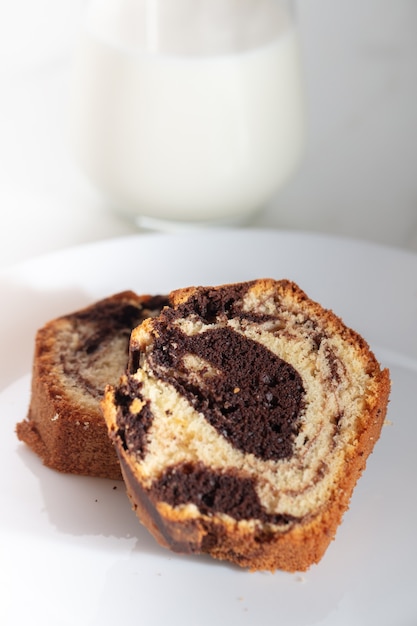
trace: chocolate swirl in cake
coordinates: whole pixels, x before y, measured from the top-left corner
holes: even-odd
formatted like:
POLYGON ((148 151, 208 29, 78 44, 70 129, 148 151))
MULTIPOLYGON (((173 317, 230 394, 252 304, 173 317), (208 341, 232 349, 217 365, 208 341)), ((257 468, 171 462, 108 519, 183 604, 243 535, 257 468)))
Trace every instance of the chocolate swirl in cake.
POLYGON ((60 355, 61 366, 64 374, 77 388, 82 389, 92 397, 98 400, 102 397, 107 380, 99 381, 100 364, 105 358, 105 353, 110 352, 109 347, 114 341, 123 339, 125 346, 127 360, 127 350, 131 329, 140 322, 140 310, 130 305, 123 306, 123 315, 113 319, 113 315, 117 310, 117 303, 111 302, 103 305, 100 309, 100 315, 98 319, 85 314, 74 314, 68 317, 68 322, 72 325, 74 341, 72 350, 63 351, 60 355))
POLYGON ((201 463, 191 464, 184 463, 167 469, 152 485, 152 498, 156 501, 161 501, 169 503, 174 507, 191 503, 195 504, 203 514, 224 513, 238 520, 256 519, 272 524, 285 525, 297 520, 293 516, 285 514, 268 514, 262 505, 256 492, 254 480, 240 475, 232 470, 225 472, 215 472, 201 463))
POLYGON ((64 375, 73 382, 75 386, 86 391, 91 397, 97 400, 102 398, 106 384, 115 384, 125 368, 128 358, 128 350, 130 335, 133 329, 146 318, 156 316, 168 302, 166 296, 151 296, 142 302, 125 302, 110 298, 101 301, 93 306, 70 314, 65 319, 69 329, 67 348, 59 353, 59 357, 64 375), (109 367, 103 367, 105 363, 110 363, 116 377, 109 377, 109 367))
MULTIPOLYGON (((200 291, 184 305, 174 309, 165 309, 155 324, 155 338, 149 362, 154 376, 174 386, 178 393, 187 399, 194 408, 202 414, 221 436, 225 437, 238 449, 265 459, 279 459, 291 456, 293 438, 297 431, 297 420, 302 406, 303 388, 301 378, 294 368, 265 347, 228 327, 209 328, 204 332, 189 336, 178 328, 176 322, 191 313, 208 324, 220 318, 231 319, 237 317, 259 323, 276 319, 272 316, 264 313, 245 312, 242 307, 242 299, 252 283, 228 286, 217 290, 200 291), (197 376, 194 367, 199 363, 197 376)), ((129 371, 134 372, 139 364, 139 352, 131 347, 129 371)))
POLYGON ((297 432, 297 421, 302 405, 303 388, 301 378, 294 368, 263 346, 227 327, 210 329, 196 335, 188 336, 177 328, 171 327, 156 338, 149 360, 153 375, 170 384, 216 429, 220 436, 225 437, 233 446, 246 453, 251 453, 264 460, 286 458, 291 456, 294 436, 297 432), (195 367, 196 359, 200 365, 197 377, 195 367))

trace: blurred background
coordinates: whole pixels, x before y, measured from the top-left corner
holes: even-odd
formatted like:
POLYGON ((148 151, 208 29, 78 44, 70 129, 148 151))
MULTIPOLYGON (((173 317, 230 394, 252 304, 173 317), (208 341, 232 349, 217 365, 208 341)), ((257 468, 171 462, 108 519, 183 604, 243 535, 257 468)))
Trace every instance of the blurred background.
MULTIPOLYGON (((297 173, 252 224, 258 227, 310 230, 361 238, 417 251, 417 2, 410 0, 298 0, 296 4, 301 35, 308 118, 307 150, 297 173)), ((137 232, 136 227, 125 218, 115 215, 79 171, 69 148, 68 127, 69 82, 74 48, 86 2, 82 0, 15 0, 0 5, 0 268, 37 254, 80 243, 137 232)))

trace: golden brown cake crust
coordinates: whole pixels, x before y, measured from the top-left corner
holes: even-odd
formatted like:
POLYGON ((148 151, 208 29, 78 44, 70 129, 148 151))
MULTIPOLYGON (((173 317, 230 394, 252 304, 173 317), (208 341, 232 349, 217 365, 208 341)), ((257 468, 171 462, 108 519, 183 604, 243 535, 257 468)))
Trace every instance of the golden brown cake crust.
POLYGON ((120 465, 107 433, 100 406, 100 402, 104 388, 103 376, 110 376, 115 382, 119 378, 127 362, 128 346, 131 328, 149 314, 148 306, 160 308, 158 298, 146 295, 140 296, 131 291, 124 291, 104 299, 74 313, 52 320, 37 332, 33 362, 30 403, 27 418, 16 425, 16 432, 19 439, 30 447, 41 458, 46 466, 62 472, 121 480, 120 465), (91 365, 91 380, 85 380, 79 373, 77 359, 88 358, 88 351, 97 355, 91 365), (103 368, 103 374, 95 376, 94 367, 103 368), (105 343, 109 343, 108 354, 102 355, 105 343), (112 330, 112 317, 120 317, 112 330), (118 346, 113 348, 109 342, 116 340, 118 346), (122 367, 123 350, 126 356, 122 367), (106 336, 106 329, 110 324, 110 330, 106 336), (111 364, 112 355, 116 362, 111 364), (102 364, 106 358, 110 362, 102 364))
MULTIPOLYGON (((389 373, 387 369, 382 370, 365 340, 354 331, 346 327, 339 317, 309 299, 294 282, 264 279, 248 283, 254 297, 262 301, 264 294, 272 290, 277 301, 290 310, 305 310, 315 324, 322 324, 328 334, 336 334, 347 351, 351 347, 367 381, 367 385, 363 392, 363 406, 355 421, 354 432, 349 436, 343 451, 343 463, 336 473, 328 495, 318 508, 298 522, 289 524, 287 529, 278 532, 269 525, 254 526, 240 523, 227 516, 212 514, 199 514, 163 501, 146 484, 139 457, 127 447, 120 430, 119 411, 114 388, 108 387, 102 404, 110 436, 114 441, 120 460, 128 495, 139 518, 161 545, 182 553, 208 553, 216 558, 226 560, 251 570, 271 570, 304 571, 314 563, 318 563, 333 538, 347 508, 355 485, 365 467, 367 459, 379 437, 386 413, 390 389, 389 373)), ((210 288, 190 288, 178 290, 169 295, 174 307, 181 307, 201 292, 206 298, 228 285, 210 288)), ((156 326, 148 319, 132 334, 131 345, 135 351, 141 342, 152 344, 152 337, 161 332, 161 326, 156 326)), ((340 376, 333 361, 332 368, 335 380, 340 376)), ((147 346, 141 345, 142 354, 147 352, 147 346)), ((126 377, 121 384, 126 384, 126 377)))

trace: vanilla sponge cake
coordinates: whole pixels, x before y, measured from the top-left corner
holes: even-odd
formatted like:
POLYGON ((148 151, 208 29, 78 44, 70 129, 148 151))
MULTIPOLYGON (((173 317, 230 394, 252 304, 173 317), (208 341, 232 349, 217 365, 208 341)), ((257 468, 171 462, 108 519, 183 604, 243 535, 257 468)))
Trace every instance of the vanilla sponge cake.
POLYGON ((132 329, 147 317, 159 313, 163 305, 167 303, 166 298, 159 296, 140 296, 131 291, 125 291, 101 300, 85 308, 50 321, 37 331, 32 375, 30 404, 27 419, 19 423, 16 428, 18 438, 27 444, 42 458, 45 465, 63 472, 116 479, 121 479, 120 467, 117 456, 108 436, 100 405, 106 384, 117 382, 127 366, 129 340, 132 329))
POLYGON ((130 344, 129 368, 117 386, 108 386, 103 403, 104 416, 119 456, 128 494, 140 520, 163 546, 182 553, 207 553, 253 570, 305 570, 323 556, 348 506, 352 491, 380 434, 386 412, 390 387, 389 372, 381 369, 365 341, 333 314, 308 298, 298 286, 286 280, 263 279, 231 285, 182 289, 169 294, 172 306, 163 309, 159 316, 145 321, 133 331, 130 344))

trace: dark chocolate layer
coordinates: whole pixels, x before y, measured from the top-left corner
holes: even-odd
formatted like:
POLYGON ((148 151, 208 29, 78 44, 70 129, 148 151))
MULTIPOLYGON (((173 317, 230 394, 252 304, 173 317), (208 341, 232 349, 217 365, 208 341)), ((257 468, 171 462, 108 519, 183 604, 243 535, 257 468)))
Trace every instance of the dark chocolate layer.
POLYGON ((219 320, 230 319, 237 317, 243 320, 251 321, 261 323, 268 321, 272 321, 277 322, 278 312, 273 315, 252 310, 247 310, 243 308, 243 300, 247 292, 253 285, 255 281, 224 286, 215 288, 208 288, 200 287, 195 290, 185 302, 172 309, 165 311, 164 315, 166 319, 182 318, 191 317, 198 318, 207 324, 214 323, 219 320))
POLYGON ((216 513, 228 514, 236 520, 253 519, 272 524, 288 524, 297 520, 294 516, 282 514, 270 514, 266 512, 259 499, 254 486, 254 482, 251 478, 239 476, 236 472, 218 472, 206 467, 201 463, 196 464, 185 463, 177 466, 167 468, 161 477, 153 483, 150 492, 150 497, 156 501, 163 501, 174 507, 184 504, 193 503, 197 506, 202 514, 208 515, 216 513))
POLYGON ((124 448, 133 450, 138 457, 143 457, 145 452, 146 436, 153 420, 153 415, 149 407, 149 403, 145 402, 139 414, 132 413, 130 409, 131 404, 134 399, 142 400, 141 391, 141 383, 138 383, 134 378, 128 377, 126 381, 115 390, 115 402, 118 407, 117 421, 118 429, 117 435, 119 436, 124 448))
POLYGON ((188 298, 186 302, 178 306, 173 314, 177 317, 197 316, 206 323, 213 323, 218 319, 224 317, 230 319, 237 316, 251 319, 262 320, 271 319, 270 316, 262 315, 256 315, 243 311, 243 298, 254 282, 248 282, 214 288, 199 288, 188 298))
POLYGON ((247 338, 227 327, 211 329, 197 335, 187 336, 176 327, 165 328, 160 336, 155 338, 152 352, 148 357, 155 375, 174 386, 213 427, 235 447, 244 452, 251 453, 264 460, 276 460, 291 457, 293 441, 299 426, 298 418, 302 407, 304 391, 301 378, 292 366, 278 357, 261 344, 247 338), (192 376, 188 368, 186 359, 187 355, 195 355, 215 368, 215 375, 204 376, 204 371, 200 371, 197 376, 192 376))

